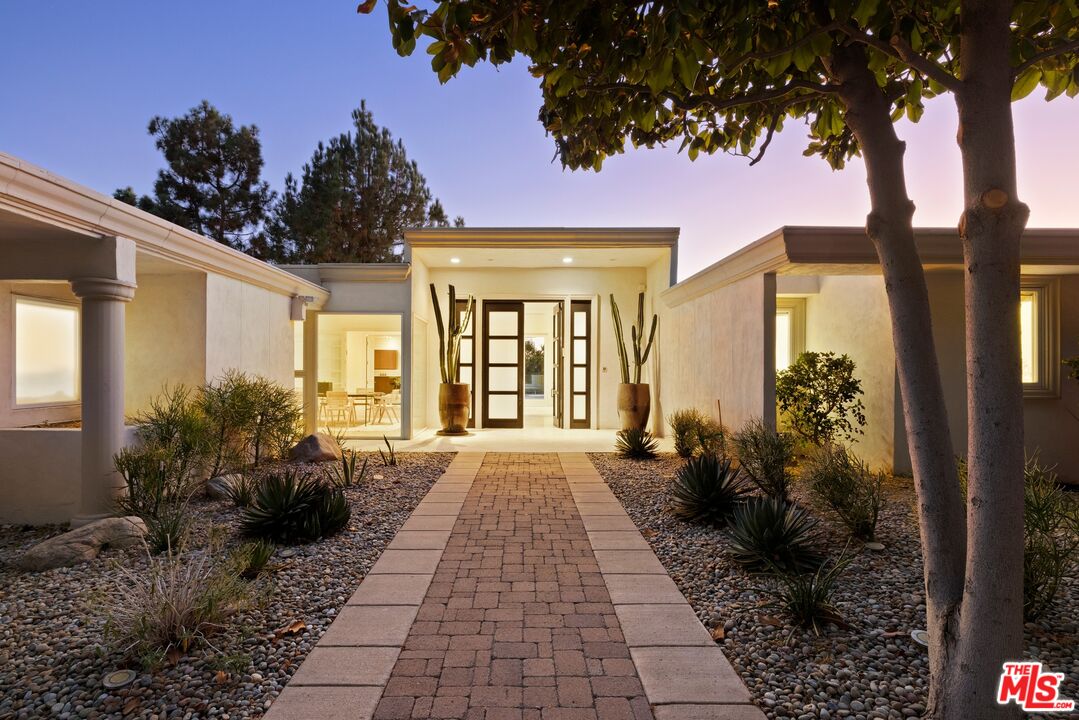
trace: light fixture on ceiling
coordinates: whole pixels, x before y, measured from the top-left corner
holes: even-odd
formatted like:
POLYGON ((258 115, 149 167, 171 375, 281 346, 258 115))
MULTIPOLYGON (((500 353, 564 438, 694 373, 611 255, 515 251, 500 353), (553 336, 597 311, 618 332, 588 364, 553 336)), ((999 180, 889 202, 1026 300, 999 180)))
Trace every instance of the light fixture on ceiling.
POLYGON ((451 257, 449 261, 453 264, 460 264, 462 260, 458 257, 451 257))
POLYGON ((562 258, 562 262, 565 264, 569 264, 573 262, 573 258, 568 256, 562 258))

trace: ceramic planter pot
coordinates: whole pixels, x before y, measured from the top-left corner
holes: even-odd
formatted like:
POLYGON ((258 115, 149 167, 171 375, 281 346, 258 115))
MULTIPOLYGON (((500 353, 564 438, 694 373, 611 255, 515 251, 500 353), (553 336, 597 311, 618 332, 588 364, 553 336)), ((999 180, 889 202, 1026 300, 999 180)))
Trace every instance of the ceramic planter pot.
POLYGON ((471 402, 470 385, 466 383, 442 383, 439 387, 439 415, 442 428, 437 434, 442 435, 464 435, 468 433, 466 427, 469 419, 471 402))
POLYGON ((649 383, 621 383, 618 387, 617 400, 618 412, 622 429, 630 429, 634 428, 642 430, 646 428, 650 412, 650 400, 649 383))

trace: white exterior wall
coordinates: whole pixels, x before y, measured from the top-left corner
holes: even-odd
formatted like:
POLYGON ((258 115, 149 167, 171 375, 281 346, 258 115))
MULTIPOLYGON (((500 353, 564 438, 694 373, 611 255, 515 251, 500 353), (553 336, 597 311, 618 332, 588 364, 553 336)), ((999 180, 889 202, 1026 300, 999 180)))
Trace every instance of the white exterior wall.
MULTIPOLYGON (((635 321, 637 294, 648 288, 645 268, 501 268, 497 269, 433 268, 429 270, 429 279, 422 282, 414 264, 413 282, 417 298, 415 307, 418 315, 421 306, 431 307, 428 282, 436 283, 441 301, 452 282, 461 298, 471 294, 477 298, 477 312, 481 313, 483 299, 550 300, 587 299, 595 301, 593 317, 594 344, 598 349, 593 375, 592 419, 594 428, 618 428, 616 396, 620 377, 618 353, 614 338, 609 296, 613 292, 625 324, 635 321)), ((428 418, 437 419, 437 387, 440 382, 437 360, 438 330, 431 321, 428 326, 428 418)), ((481 357, 477 357, 477 383, 472 392, 482 392, 480 373, 481 357)), ((482 415, 482 398, 476 402, 476 415, 482 415)), ((651 372, 646 366, 645 377, 651 372)), ((481 343, 477 333, 477 348, 481 343)))
POLYGON ((413 259, 410 283, 411 336, 412 340, 411 367, 412 389, 411 395, 412 435, 425 428, 438 426, 438 388, 440 381, 439 369, 437 329, 434 322, 429 291, 430 276, 427 266, 421 261, 413 259), (435 378, 433 383, 430 371, 433 366, 435 378))
POLYGON ((856 365, 855 374, 862 384, 866 421, 864 432, 852 445, 853 451, 873 467, 893 467, 896 400, 895 355, 892 341, 890 315, 882 276, 819 276, 818 292, 806 297, 805 350, 849 355, 856 365))
POLYGON ((189 387, 197 387, 207 379, 207 322, 210 315, 229 315, 228 311, 216 307, 212 313, 207 314, 206 275, 196 272, 183 272, 174 274, 145 274, 139 277, 134 299, 126 306, 125 373, 125 414, 130 418, 147 409, 151 400, 161 394, 165 386, 174 387, 181 383, 189 387))
POLYGON ((258 374, 289 387, 293 385, 294 328, 290 319, 290 297, 231 278, 211 273, 205 276, 206 288, 206 302, 205 378, 209 380, 219 377, 227 370, 237 369, 250 374, 258 374))

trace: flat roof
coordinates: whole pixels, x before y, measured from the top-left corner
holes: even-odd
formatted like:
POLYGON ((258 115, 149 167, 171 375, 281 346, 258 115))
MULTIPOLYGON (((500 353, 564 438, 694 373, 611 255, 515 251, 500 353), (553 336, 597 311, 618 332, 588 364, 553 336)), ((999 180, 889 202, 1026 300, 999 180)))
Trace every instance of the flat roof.
MULTIPOLYGON (((662 292, 662 296, 669 306, 674 306, 755 274, 768 273, 798 275, 879 274, 880 268, 875 248, 862 226, 783 226, 727 256, 662 292)), ((1079 228, 1028 228, 1024 232, 1021 250, 1021 260, 1024 271, 1034 274, 1079 274, 1079 228)), ((962 247, 957 228, 915 228, 915 241, 924 267, 928 270, 962 269, 963 264, 962 247)))
POLYGON ((618 248, 642 246, 673 247, 677 245, 680 229, 676 227, 464 227, 460 228, 412 228, 405 231, 405 246, 418 247, 551 248, 574 247, 587 248, 591 247, 618 248))

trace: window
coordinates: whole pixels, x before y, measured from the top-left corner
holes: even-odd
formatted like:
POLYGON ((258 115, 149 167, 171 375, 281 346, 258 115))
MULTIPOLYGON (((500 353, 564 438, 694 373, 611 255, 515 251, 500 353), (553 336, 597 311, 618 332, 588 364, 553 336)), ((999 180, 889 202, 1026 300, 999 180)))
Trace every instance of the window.
POLYGON ((1022 379, 1025 396, 1030 397, 1055 397, 1058 391, 1059 369, 1059 341, 1056 317, 1057 288, 1055 280, 1048 278, 1023 278, 1020 296, 1020 334, 1022 379))
POLYGON ((14 296, 15 333, 15 402, 17 406, 48 405, 78 402, 80 385, 79 360, 79 308, 75 305, 56 301, 14 296))
POLYGON ((775 352, 776 368, 777 372, 784 370, 805 350, 805 298, 776 298, 776 331, 775 352))

